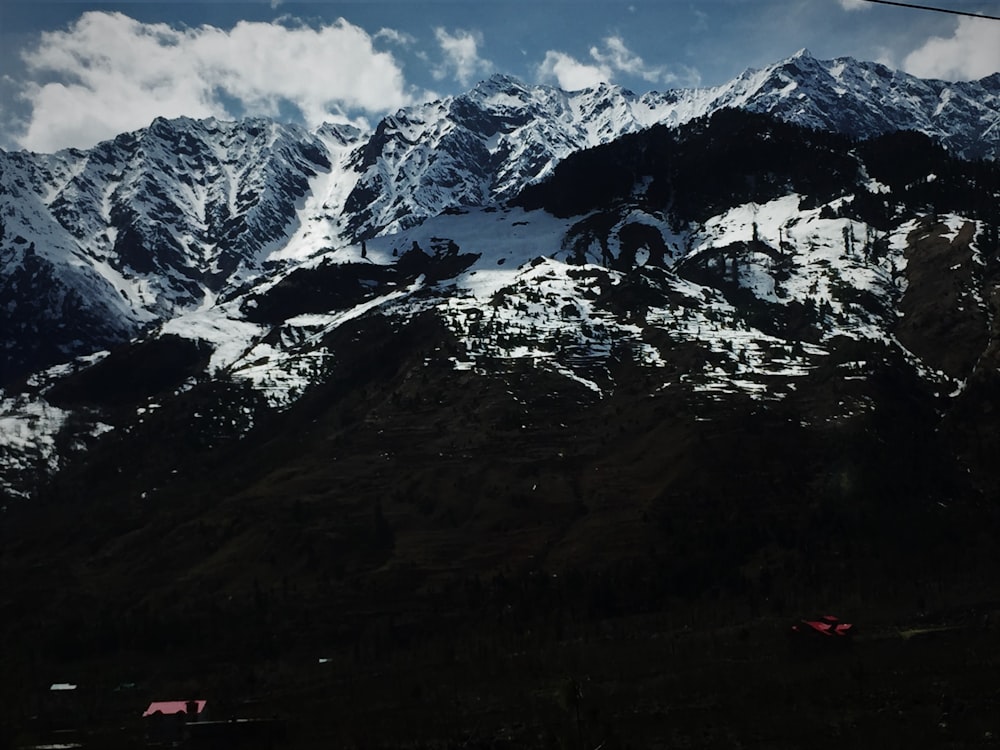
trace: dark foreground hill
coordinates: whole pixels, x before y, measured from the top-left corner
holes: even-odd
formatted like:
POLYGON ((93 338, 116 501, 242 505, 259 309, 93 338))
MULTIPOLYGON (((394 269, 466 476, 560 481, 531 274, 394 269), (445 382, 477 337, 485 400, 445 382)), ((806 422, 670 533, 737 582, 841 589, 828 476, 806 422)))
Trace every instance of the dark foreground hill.
POLYGON ((998 638, 988 619, 996 603, 995 510, 963 501, 972 495, 918 403, 919 386, 880 374, 880 413, 817 428, 803 424, 803 413, 815 414, 847 395, 835 379, 778 408, 643 393, 645 373, 623 365, 621 394, 601 402, 531 371, 465 378, 433 365, 411 369, 449 341, 430 325, 406 342, 368 328, 364 386, 342 396, 336 380, 239 443, 201 448, 168 485, 182 441, 162 439, 197 401, 163 410, 147 432, 63 476, 47 497, 4 518, 4 611, 24 613, 4 623, 5 717, 21 742, 45 726, 35 698, 53 681, 70 680, 86 687, 99 747, 124 746, 129 734, 109 733, 123 717, 133 721, 143 701, 113 693, 118 684, 136 683, 136 696, 207 695, 232 716, 278 713, 290 721, 289 747, 433 747, 726 746, 756 742, 770 747, 904 741, 921 746, 972 747, 987 737, 996 708, 992 680, 998 638), (851 648, 799 659, 786 642, 788 625, 804 614, 830 610, 855 622, 860 633, 851 648), (143 498, 132 485, 153 473, 163 487, 143 498), (903 639, 898 630, 953 628, 903 639))

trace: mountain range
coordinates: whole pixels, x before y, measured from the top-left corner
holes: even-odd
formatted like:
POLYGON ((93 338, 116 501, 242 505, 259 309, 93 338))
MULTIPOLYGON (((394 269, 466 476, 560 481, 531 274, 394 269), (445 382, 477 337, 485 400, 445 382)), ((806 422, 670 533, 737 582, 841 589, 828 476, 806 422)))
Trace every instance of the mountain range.
MULTIPOLYGON (((346 126, 324 126, 315 133, 270 121, 163 120, 85 151, 0 153, 0 302, 8 312, 0 342, 5 354, 0 379, 7 391, 3 412, 12 428, 2 447, 12 465, 37 466, 51 459, 52 434, 65 420, 45 399, 27 400, 15 383, 82 366, 138 337, 157 337, 173 331, 214 350, 207 372, 253 373, 275 402, 284 404, 308 382, 283 370, 314 367, 322 355, 266 350, 295 364, 248 367, 254 352, 286 319, 246 311, 259 300, 280 298, 299 278, 358 275, 337 311, 355 303, 382 308, 411 303, 414 289, 392 291, 399 302, 387 305, 371 275, 399 275, 398 255, 417 244, 438 256, 437 235, 466 247, 473 241, 477 269, 510 259, 506 269, 490 271, 489 295, 520 279, 530 258, 608 266, 672 270, 706 263, 708 247, 726 245, 746 234, 772 248, 802 246, 790 224, 807 219, 791 196, 813 192, 784 183, 726 195, 713 206, 683 184, 670 199, 660 196, 650 212, 569 222, 568 215, 603 208, 600 201, 555 211, 568 219, 552 221, 547 214, 511 215, 509 206, 525 188, 546 181, 566 157, 659 125, 674 130, 732 107, 861 143, 899 130, 921 132, 954 157, 994 161, 1000 147, 1000 77, 964 83, 921 80, 880 65, 845 59, 821 62, 805 52, 715 88, 637 94, 608 85, 572 93, 496 75, 463 95, 398 111, 367 134, 346 126), (654 262, 623 258, 612 245, 623 233, 634 242, 654 242, 654 262), (702 203, 693 212, 677 210, 683 200, 702 203), (375 267, 359 274, 358 260, 375 267), (32 424, 48 424, 36 438, 32 424)), ((878 225, 862 221, 819 221, 816 234, 831 251, 851 232, 850 246, 905 245, 900 226, 878 225)), ((880 290, 883 315, 894 305, 886 297, 901 281, 903 259, 883 251, 880 263, 894 262, 892 271, 865 262, 858 278, 836 278, 865 294, 880 290)), ((861 183, 867 196, 891 189, 861 174, 879 169, 878 163, 837 164, 846 173, 826 187, 829 213, 861 183)), ((754 290, 766 303, 834 299, 815 270, 797 282, 810 290, 783 291, 778 281, 754 290)), ((448 303, 480 315, 484 294, 459 285, 464 294, 448 303)), ((635 167, 621 179, 651 179, 659 166, 635 167)), ((610 183, 588 166, 578 177, 594 187, 610 183)), ((302 302, 301 312, 329 314, 327 301, 302 302)), ((284 335, 297 339, 321 325, 312 321, 284 335)), ((714 154, 728 172, 742 154, 714 154)), ((784 158, 779 149, 746 168, 760 173, 769 158, 784 158)), ((785 165, 786 183, 795 178, 796 165, 785 165)), ((768 275, 751 260, 747 274, 768 275)), ((930 171, 909 175, 918 181, 935 178, 930 171)), ((710 165, 694 164, 687 181, 710 165)), ((450 310, 450 327, 464 327, 450 310)), ((933 160, 922 142, 911 145, 933 160)))
POLYGON ((462 96, 404 109, 382 120, 371 134, 340 126, 326 126, 313 133, 262 119, 233 123, 159 120, 143 131, 127 134, 86 151, 70 150, 51 155, 3 153, 0 173, 3 209, 3 283, 0 298, 13 314, 2 340, 6 358, 0 382, 124 340, 193 306, 207 303, 265 269, 312 257, 353 242, 410 228, 446 209, 507 201, 526 185, 544 178, 565 155, 659 123, 673 127, 728 107, 769 114, 800 125, 862 139, 905 129, 922 131, 962 158, 996 158, 1000 137, 996 103, 1000 82, 995 76, 969 83, 926 81, 877 65, 845 59, 823 62, 803 53, 715 88, 636 95, 610 85, 571 93, 496 76, 462 96))
POLYGON ((196 646, 194 620, 241 622, 280 598, 284 619, 265 617, 231 649, 251 648, 258 638, 322 641, 321 625, 363 634, 371 611, 453 607, 490 575, 497 601, 531 589, 531 575, 576 573, 559 595, 607 615, 735 592, 759 602, 783 587, 785 599, 850 587, 869 602, 908 564, 916 580, 957 581, 998 519, 995 416, 1000 408, 1000 74, 969 82, 932 81, 850 58, 821 61, 804 52, 718 87, 642 94, 605 85, 572 93, 496 75, 463 95, 402 109, 369 131, 329 124, 313 132, 273 121, 162 120, 89 149, 43 154, 0 152, 0 486, 5 496, 2 539, 11 574, 2 591, 7 611, 41 610, 40 649, 100 655, 114 637, 196 646), (913 560, 916 549, 953 555, 943 568, 913 560), (69 637, 64 612, 97 612, 69 637), (335 626, 318 602, 334 603, 342 617, 335 626), (38 590, 63 592, 39 605, 38 590))

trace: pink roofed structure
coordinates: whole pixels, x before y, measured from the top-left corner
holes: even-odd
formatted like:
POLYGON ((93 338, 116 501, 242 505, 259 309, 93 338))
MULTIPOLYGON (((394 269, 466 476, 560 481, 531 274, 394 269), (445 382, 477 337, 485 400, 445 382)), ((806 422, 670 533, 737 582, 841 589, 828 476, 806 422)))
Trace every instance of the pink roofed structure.
POLYGON ((152 716, 158 713, 165 715, 173 715, 183 713, 190 716, 192 712, 196 716, 203 713, 207 702, 204 700, 194 700, 190 701, 156 701, 152 702, 143 714, 143 718, 152 716))
POLYGON ((177 744, 186 741, 190 734, 189 726, 206 720, 206 700, 189 700, 185 701, 153 701, 143 714, 143 721, 146 726, 146 735, 147 743, 156 744, 177 744))

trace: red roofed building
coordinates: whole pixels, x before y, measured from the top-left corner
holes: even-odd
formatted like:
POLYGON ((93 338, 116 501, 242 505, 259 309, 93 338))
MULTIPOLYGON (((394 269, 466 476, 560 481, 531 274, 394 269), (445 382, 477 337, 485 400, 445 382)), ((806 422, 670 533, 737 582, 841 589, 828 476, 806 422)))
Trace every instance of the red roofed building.
POLYGON ((194 717, 201 718, 201 714, 205 711, 207 701, 203 700, 195 700, 193 701, 156 701, 152 702, 143 714, 143 718, 152 716, 157 713, 168 715, 174 715, 182 713, 187 717, 194 717))
POLYGON ((837 653, 850 648, 855 634, 855 627, 853 623, 843 621, 836 616, 827 614, 814 618, 804 619, 792 625, 788 632, 793 655, 806 657, 837 653))
POLYGON ((853 624, 840 621, 836 616, 830 615, 823 615, 821 617, 809 620, 803 620, 799 623, 792 626, 792 631, 798 633, 809 633, 818 634, 827 637, 840 637, 844 638, 853 635, 853 624))
POLYGON ((153 744, 170 744, 182 741, 187 737, 187 723, 202 721, 206 718, 206 710, 207 700, 190 700, 188 701, 155 701, 149 704, 142 716, 146 723, 146 734, 147 742, 153 744))

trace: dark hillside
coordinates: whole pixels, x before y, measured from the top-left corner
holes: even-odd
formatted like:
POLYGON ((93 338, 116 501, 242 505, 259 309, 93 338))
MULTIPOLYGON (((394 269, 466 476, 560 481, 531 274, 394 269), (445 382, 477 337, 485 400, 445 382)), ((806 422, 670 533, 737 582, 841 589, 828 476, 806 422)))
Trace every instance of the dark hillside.
POLYGON ((841 136, 808 130, 761 115, 735 110, 724 110, 675 130, 660 126, 623 137, 611 143, 572 154, 557 166, 552 176, 544 182, 526 187, 514 202, 527 208, 543 208, 559 216, 579 215, 623 201, 637 200, 647 210, 670 210, 678 221, 702 221, 726 207, 752 201, 761 203, 792 191, 806 194, 818 204, 848 190, 857 180, 857 163, 847 154, 849 141, 841 136), (634 193, 644 177, 652 180, 641 196, 634 193))
MULTIPOLYGON (((577 730, 634 744, 671 737, 716 744, 731 736, 768 736, 784 747, 828 725, 848 697, 810 702, 808 684, 823 675, 849 694, 860 683, 871 693, 849 735, 869 739, 889 730, 883 710, 916 719, 924 677, 897 654, 891 622, 918 623, 929 609, 954 626, 985 588, 970 592, 970 569, 983 581, 995 574, 988 541, 998 519, 968 502, 969 480, 952 445, 938 433, 933 396, 892 356, 861 351, 850 341, 780 406, 671 389, 650 396, 643 369, 622 363, 617 395, 603 401, 533 370, 500 370, 489 376, 456 373, 447 365, 450 337, 430 319, 416 319, 399 332, 376 317, 338 335, 341 358, 326 382, 286 413, 264 417, 243 438, 230 417, 253 406, 240 393, 205 384, 154 412, 122 439, 99 445, 88 462, 64 472, 47 497, 3 516, 4 610, 34 612, 30 633, 6 621, 3 659, 23 681, 73 672, 104 684, 136 678, 158 690, 206 689, 235 701, 257 699, 293 718, 300 748, 332 741, 351 746, 401 747, 405 737, 441 747, 506 730, 515 746, 538 746, 577 730), (849 660, 798 665, 784 653, 783 625, 801 613, 826 608, 847 612, 887 639, 867 642, 849 660), (718 686, 765 662, 783 677, 763 680, 763 695, 718 686), (877 364, 865 382, 845 380, 840 366, 864 356, 877 364), (569 690, 574 681, 586 680, 586 713, 576 727, 569 690), (776 692, 792 720, 775 727, 762 697, 776 692), (890 666, 917 686, 902 690, 878 671, 890 666), (319 724, 311 712, 334 700, 334 725, 319 724), (842 404, 870 400, 880 409, 851 417, 842 404), (382 710, 412 722, 406 730, 374 719, 382 710), (695 710, 687 719, 662 723, 661 711, 695 710), (513 690, 535 692, 534 709, 515 698, 513 690), (686 699, 670 674, 688 674, 686 699), (339 666, 316 672, 319 655, 339 666)), ((918 652, 943 666, 951 649, 985 648, 992 634, 978 632, 918 652)), ((938 668, 963 696, 983 676, 950 665, 938 668)), ((988 705, 966 697, 969 723, 987 716, 988 705)))

